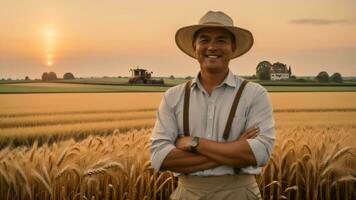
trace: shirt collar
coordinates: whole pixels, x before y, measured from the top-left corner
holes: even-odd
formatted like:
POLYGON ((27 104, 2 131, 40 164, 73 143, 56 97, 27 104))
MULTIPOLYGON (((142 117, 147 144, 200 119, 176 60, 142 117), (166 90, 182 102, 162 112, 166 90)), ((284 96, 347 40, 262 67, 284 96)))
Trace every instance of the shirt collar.
MULTIPOLYGON (((222 83, 218 86, 216 87, 221 87, 223 85, 227 85, 231 87, 237 87, 237 82, 236 78, 233 73, 232 73, 230 69, 228 73, 228 74, 222 83)), ((200 71, 194 79, 192 79, 192 82, 191 87, 194 88, 195 86, 199 86, 197 87, 202 88, 202 86, 199 78, 200 76, 200 71)))

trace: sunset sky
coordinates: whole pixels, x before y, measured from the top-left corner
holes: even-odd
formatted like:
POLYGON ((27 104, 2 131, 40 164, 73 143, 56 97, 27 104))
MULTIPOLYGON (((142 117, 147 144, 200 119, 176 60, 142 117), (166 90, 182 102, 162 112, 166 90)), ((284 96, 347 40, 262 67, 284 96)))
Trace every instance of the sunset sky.
POLYGON ((60 78, 66 72, 71 72, 76 76, 85 77, 96 76, 130 76, 129 69, 138 66, 154 71, 154 76, 182 76, 195 75, 199 69, 198 63, 180 51, 175 45, 174 36, 177 29, 183 26, 194 24, 209 10, 222 10, 233 18, 235 25, 249 30, 254 34, 255 43, 250 52, 232 61, 230 67, 234 73, 241 75, 251 75, 255 73, 255 68, 260 61, 266 60, 272 63, 279 61, 292 67, 292 73, 297 76, 314 75, 321 71, 326 71, 330 74, 338 71, 344 76, 356 76, 356 0, 300 0, 296 1, 276 0, 263 1, 259 0, 205 0, 201 1, 183 0, 176 1, 162 0, 138 1, 108 0, 104 1, 84 0, 50 0, 46 1, 34 0, 0 0, 0 78, 39 78, 44 71, 55 71, 60 78))

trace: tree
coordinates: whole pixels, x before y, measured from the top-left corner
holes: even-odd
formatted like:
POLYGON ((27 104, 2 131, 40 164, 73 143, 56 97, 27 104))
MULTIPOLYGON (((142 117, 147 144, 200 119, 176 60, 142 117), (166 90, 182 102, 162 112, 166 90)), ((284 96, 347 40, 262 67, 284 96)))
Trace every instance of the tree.
POLYGON ((27 76, 26 75, 25 80, 29 80, 31 79, 27 76))
POLYGON ((57 76, 56 73, 52 72, 46 73, 48 72, 44 72, 42 75, 42 81, 46 81, 57 80, 57 76))
POLYGON ((168 78, 170 79, 174 79, 176 78, 172 75, 168 78))
MULTIPOLYGON (((256 77, 261 80, 270 80, 270 70, 273 65, 269 62, 267 61, 263 61, 261 62, 257 65, 256 72, 256 77)), ((275 65, 278 64, 280 63, 275 63, 275 65)))
POLYGON ((75 79, 74 75, 72 73, 68 72, 63 75, 63 79, 66 80, 75 79))
POLYGON ((256 75, 260 80, 270 80, 270 68, 267 66, 262 66, 258 72, 257 71, 256 75))
POLYGON ((337 73, 334 73, 331 77, 330 75, 330 80, 329 78, 330 82, 332 82, 343 83, 343 79, 341 75, 342 74, 335 72, 337 73))
POLYGON ((329 76, 327 72, 323 71, 319 73, 315 78, 316 81, 321 82, 328 82, 329 80, 329 76))
POLYGON ((47 81, 48 79, 48 73, 46 72, 45 71, 42 75, 42 81, 47 81))
POLYGON ((56 73, 52 72, 49 72, 48 75, 49 80, 57 80, 57 76, 56 73))

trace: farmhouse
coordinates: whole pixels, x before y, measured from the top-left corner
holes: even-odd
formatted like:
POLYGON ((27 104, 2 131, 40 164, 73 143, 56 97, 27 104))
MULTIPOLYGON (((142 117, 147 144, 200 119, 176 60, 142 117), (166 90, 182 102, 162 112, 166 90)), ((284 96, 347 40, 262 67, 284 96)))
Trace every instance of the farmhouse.
POLYGON ((260 78, 261 79, 280 80, 285 80, 290 78, 291 74, 291 67, 288 68, 287 65, 279 62, 277 62, 272 65, 270 62, 266 61, 263 61, 259 63, 256 68, 256 76, 260 78))

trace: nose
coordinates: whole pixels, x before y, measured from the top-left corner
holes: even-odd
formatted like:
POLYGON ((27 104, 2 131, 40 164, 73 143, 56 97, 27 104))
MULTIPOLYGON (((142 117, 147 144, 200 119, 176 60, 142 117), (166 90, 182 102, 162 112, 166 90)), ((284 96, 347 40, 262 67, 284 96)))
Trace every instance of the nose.
POLYGON ((208 45, 208 49, 209 51, 213 51, 217 50, 217 48, 215 42, 210 42, 208 45))

